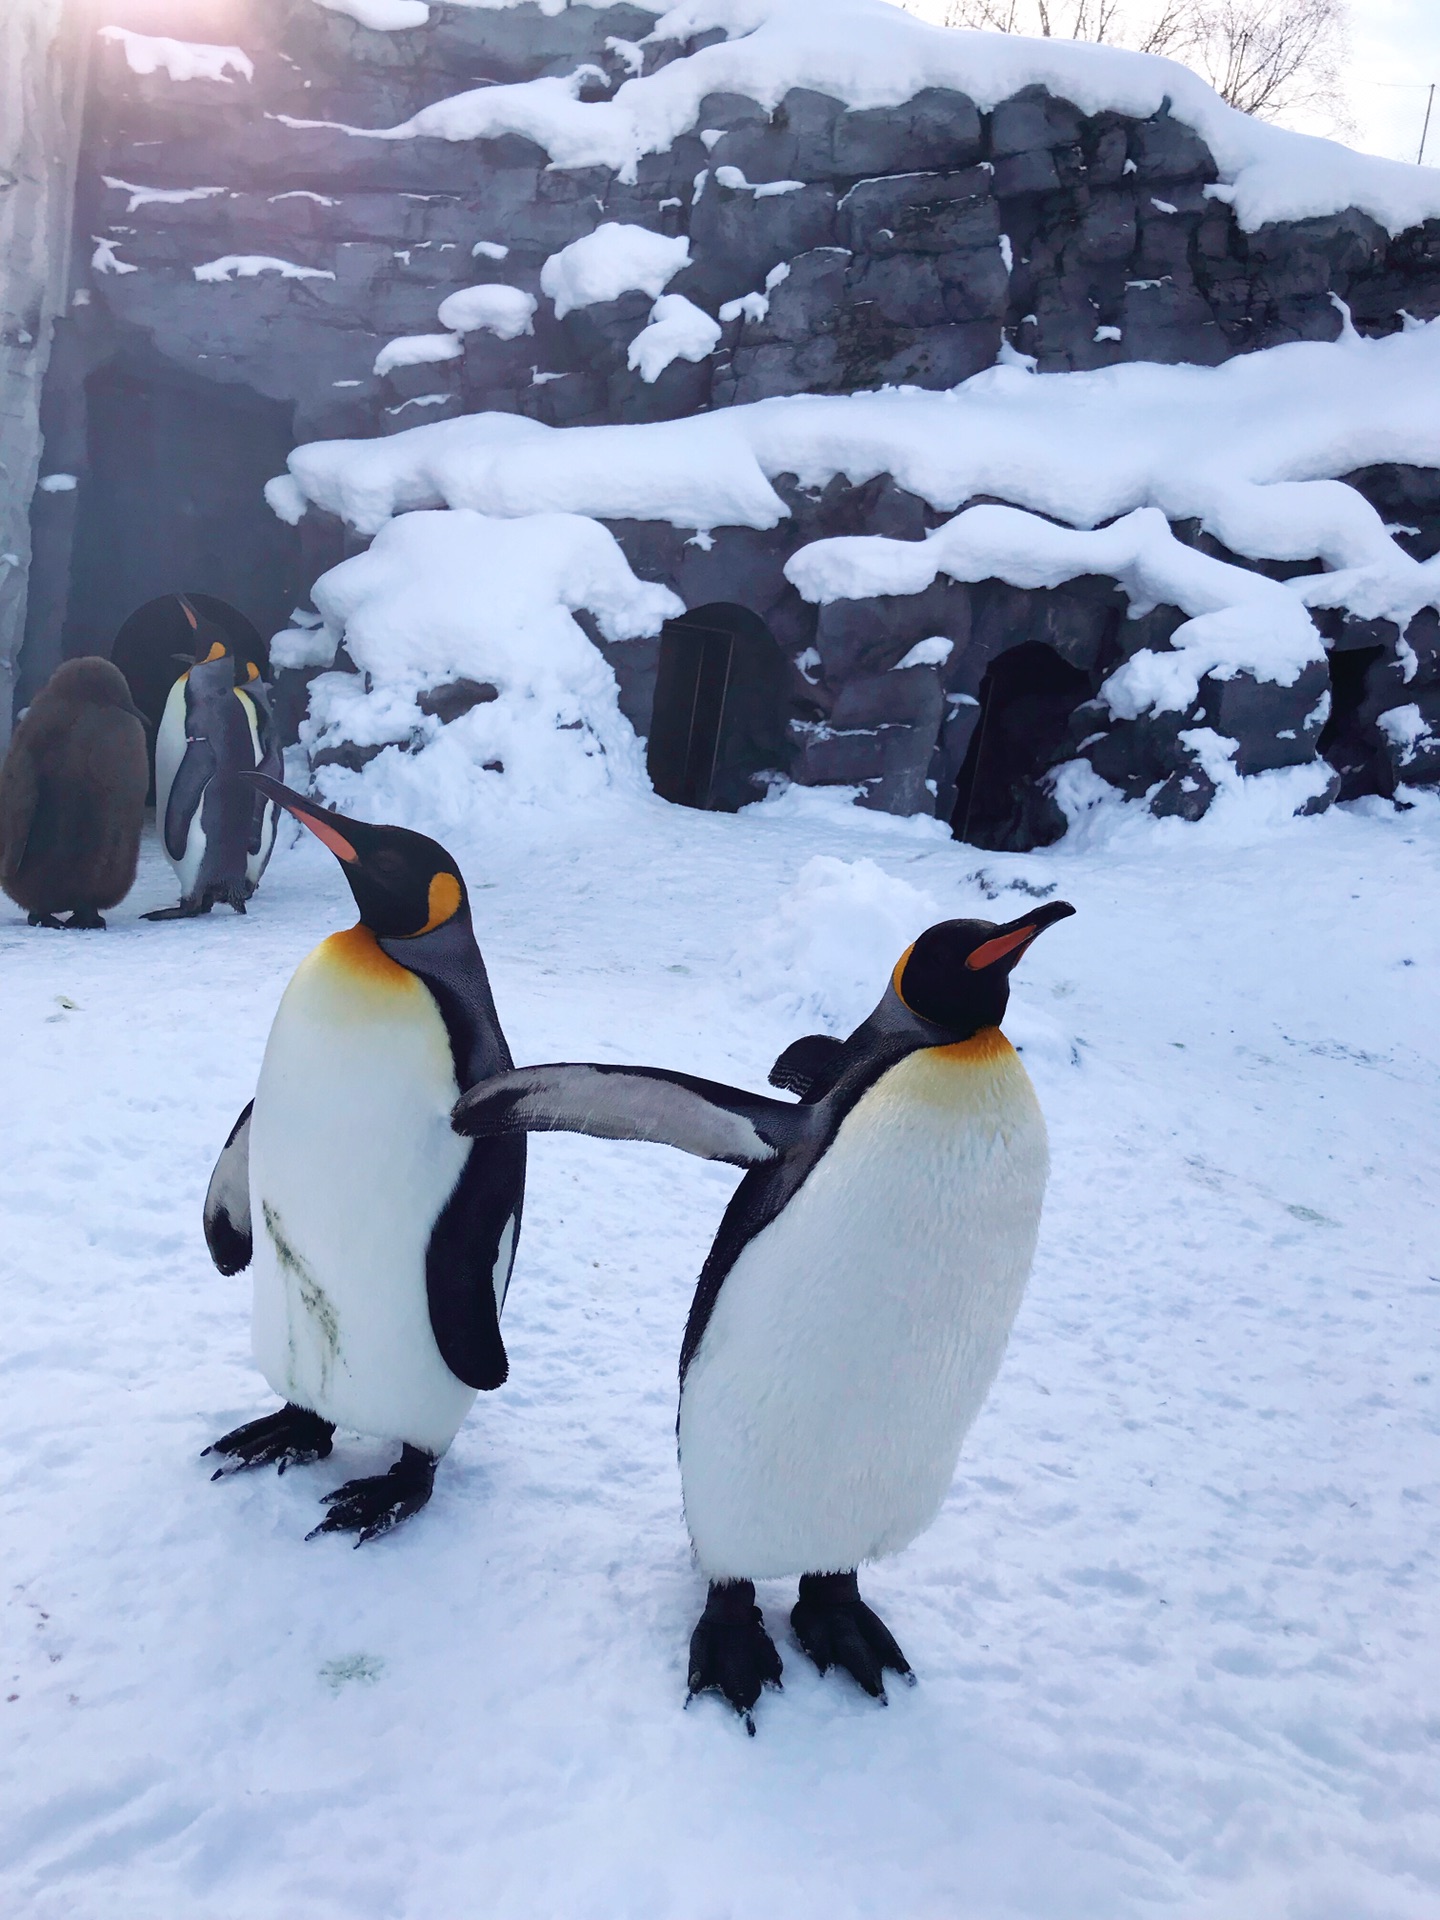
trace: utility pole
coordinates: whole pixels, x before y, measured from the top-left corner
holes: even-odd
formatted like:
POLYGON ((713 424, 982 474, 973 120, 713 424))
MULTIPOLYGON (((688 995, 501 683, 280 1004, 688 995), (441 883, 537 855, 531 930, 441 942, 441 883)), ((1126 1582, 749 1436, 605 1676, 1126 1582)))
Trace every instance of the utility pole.
POLYGON ((1420 142, 1419 152, 1417 156, 1417 164, 1423 164, 1423 158, 1436 89, 1436 83, 1432 82, 1429 86, 1426 109, 1420 142))

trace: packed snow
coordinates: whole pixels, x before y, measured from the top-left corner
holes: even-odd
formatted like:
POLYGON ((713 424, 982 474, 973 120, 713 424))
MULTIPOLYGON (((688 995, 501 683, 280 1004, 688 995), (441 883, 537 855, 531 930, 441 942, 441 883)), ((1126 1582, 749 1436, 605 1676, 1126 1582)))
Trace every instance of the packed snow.
MULTIPOLYGON (((574 618, 575 609, 590 612, 607 639, 619 641, 653 633, 684 604, 665 588, 637 580, 612 535, 591 519, 561 514, 502 520, 461 512, 407 514, 385 526, 369 548, 321 576, 313 591, 331 656, 341 642, 359 671, 323 673, 313 684, 302 740, 319 750, 338 738, 361 745, 394 743, 361 777, 337 767, 324 768, 319 783, 335 799, 353 802, 378 787, 408 815, 438 803, 453 822, 467 811, 479 786, 498 789, 495 805, 507 808, 570 796, 577 802, 616 783, 636 792, 645 786, 637 741, 619 710, 615 676, 574 618), (462 679, 487 688, 487 699, 447 725, 421 712, 418 696, 462 679)), ((312 658, 325 656, 318 635, 307 643, 312 658)))
POLYGON ((102 176, 104 186, 113 190, 124 191, 130 196, 126 208, 128 214, 144 206, 157 205, 177 205, 225 194, 229 190, 218 186, 204 186, 188 188, 163 188, 140 185, 110 176, 102 176))
POLYGON ((1360 493, 1335 477, 1381 461, 1434 465, 1440 445, 1440 321, 1376 340, 1347 329, 1335 343, 1294 343, 1237 357, 1216 368, 1131 363, 1089 373, 1038 374, 1017 356, 944 393, 916 389, 775 399, 666 422, 555 429, 508 414, 476 414, 376 440, 317 442, 297 448, 270 498, 288 520, 307 499, 370 533, 408 509, 447 506, 514 518, 555 511, 608 519, 660 519, 684 528, 775 527, 787 512, 770 479, 788 471, 816 489, 840 473, 858 485, 883 472, 945 512, 983 494, 1016 504, 972 507, 916 543, 866 536, 812 542, 790 558, 787 575, 811 601, 918 592, 937 576, 1047 587, 1081 573, 1111 574, 1124 587, 1136 615, 1172 603, 1191 616, 1169 651, 1141 650, 1107 683, 1106 697, 1117 716, 1186 706, 1203 674, 1242 671, 1289 685, 1323 647, 1307 608, 1332 605, 1404 625, 1422 606, 1440 604, 1440 558, 1420 563, 1406 553, 1360 493), (1166 523, 1190 518, 1244 558, 1323 562, 1324 570, 1280 583, 1177 542, 1166 523))
POLYGON ((372 371, 378 377, 382 377, 397 368, 445 362, 461 357, 464 351, 463 342, 455 333, 399 336, 383 345, 376 357, 372 371))
MULTIPOLYGON (((290 119, 295 126, 334 125, 358 138, 401 139, 421 136, 466 141, 520 134, 541 144, 557 167, 610 167, 630 181, 643 154, 668 148, 679 135, 697 126, 706 96, 739 93, 772 110, 794 87, 820 92, 860 109, 896 106, 935 86, 964 92, 985 112, 1029 86, 1041 86, 1090 114, 1110 111, 1145 119, 1165 109, 1200 133, 1215 158, 1225 194, 1246 232, 1272 221, 1306 219, 1357 206, 1394 233, 1440 214, 1440 177, 1436 171, 1361 154, 1330 141, 1282 129, 1233 110, 1193 71, 1170 59, 1082 41, 962 31, 931 25, 878 0, 683 0, 659 17, 646 41, 660 46, 719 31, 726 36, 623 82, 610 100, 581 102, 580 89, 598 74, 592 66, 524 82, 488 85, 434 102, 397 126, 377 128, 290 119)), ((348 5, 394 5, 396 0, 346 0, 348 5)))
POLYGON ((316 4, 330 11, 346 15, 361 25, 374 31, 389 32, 411 29, 426 25, 430 16, 430 9, 425 0, 315 0, 316 4))
POLYGON ((240 47, 186 42, 162 36, 152 36, 107 24, 99 29, 100 38, 120 44, 130 71, 142 76, 148 76, 163 70, 172 81, 181 82, 198 79, 233 84, 232 73, 248 81, 253 80, 254 68, 250 58, 240 47))
POLYGON ((689 240, 686 236, 669 237, 633 224, 607 221, 546 259, 540 273, 541 290, 553 301, 557 319, 574 309, 616 299, 629 291, 639 291, 656 298, 671 278, 689 263, 689 240))
POLYGON ((489 331, 502 340, 513 339, 533 331, 533 317, 538 305, 534 296, 519 288, 501 284, 487 284, 461 289, 444 298, 437 311, 437 318, 454 332, 489 331))
POLYGON ((137 915, 174 897, 156 844, 107 935, 39 934, 0 902, 3 1209, 5 1542, 0 1907, 27 1920, 390 1920, 487 1912, 508 1920, 1159 1920, 1430 1920, 1440 1903, 1432 1612, 1440 1567, 1440 1295, 1432 1253, 1440 1116, 1435 916, 1440 804, 1363 805, 1298 822, 1238 794, 1195 827, 1098 812, 1050 852, 1000 857, 798 790, 732 818, 682 811, 620 786, 497 813, 488 787, 460 830, 416 809, 460 854, 502 1017, 517 1058, 652 1061, 762 1089, 773 1056, 801 1031, 842 1030, 876 998, 902 946, 932 916, 1012 917, 1040 891, 1079 908, 1023 962, 1009 1019, 1048 1115, 1054 1166, 1038 1262, 1003 1369, 935 1528, 861 1580, 919 1672, 881 1712, 841 1677, 816 1675, 789 1635, 786 1582, 759 1591, 785 1665, 785 1692, 762 1699, 755 1740, 713 1699, 683 1710, 688 1635, 704 1595, 683 1534, 674 1446, 676 1352, 697 1269, 737 1175, 654 1148, 538 1138, 505 1330, 512 1380, 476 1405, 417 1520, 365 1549, 305 1539, 325 1489, 387 1464, 391 1450, 344 1434, 324 1465, 211 1484, 202 1446, 273 1403, 249 1356, 249 1285, 208 1265, 198 1215, 213 1156, 252 1089, 278 994, 304 952, 354 915, 338 865, 314 843, 281 847, 249 912, 156 929, 137 915))
POLYGON ((647 326, 630 342, 627 358, 628 367, 639 371, 643 380, 652 384, 676 358, 696 363, 705 359, 720 342, 722 329, 718 323, 686 297, 678 294, 661 295, 652 308, 647 326))
POLYGON ((276 272, 284 279, 296 280, 315 279, 336 279, 333 271, 291 262, 279 257, 264 255, 227 255, 195 266, 192 272, 198 282, 213 283, 256 277, 269 272, 276 272))

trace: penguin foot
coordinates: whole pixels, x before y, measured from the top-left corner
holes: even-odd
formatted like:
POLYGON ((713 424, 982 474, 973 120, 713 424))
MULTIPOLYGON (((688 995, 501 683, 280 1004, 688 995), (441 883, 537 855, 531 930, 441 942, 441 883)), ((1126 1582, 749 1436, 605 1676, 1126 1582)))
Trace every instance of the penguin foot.
POLYGON ((106 921, 95 908, 86 906, 73 909, 66 924, 67 930, 106 930, 106 921))
POLYGON ((288 1403, 278 1412, 235 1428, 203 1450, 202 1458, 215 1453, 231 1456, 230 1462, 219 1466, 211 1476, 214 1481, 245 1470, 275 1464, 282 1475, 288 1465, 309 1464, 327 1457, 332 1450, 334 1425, 311 1411, 288 1403))
POLYGON ((355 1547, 390 1530, 419 1511, 431 1498, 437 1458, 406 1443, 399 1459, 385 1474, 353 1480, 324 1496, 322 1503, 330 1508, 324 1519, 305 1537, 310 1540, 327 1533, 356 1532, 355 1547))
POLYGON ((745 1723, 748 1735, 755 1736, 752 1710, 765 1684, 782 1691, 782 1661, 766 1630, 751 1580, 711 1582, 705 1608, 690 1641, 687 1707, 691 1698, 710 1689, 720 1692, 745 1723))
POLYGON ((801 1647, 823 1675, 832 1666, 842 1667, 870 1697, 885 1701, 884 1672, 890 1669, 914 1683, 914 1672, 884 1622, 860 1599, 856 1572, 802 1575, 798 1601, 791 1614, 791 1624, 801 1647))
POLYGON ((55 930, 64 930, 67 923, 50 913, 43 911, 30 911, 27 915, 27 924, 31 927, 37 927, 55 930))
POLYGON ((154 922, 170 921, 202 916, 209 913, 214 903, 212 899, 207 896, 191 900, 183 900, 174 907, 153 910, 141 916, 144 920, 154 922))

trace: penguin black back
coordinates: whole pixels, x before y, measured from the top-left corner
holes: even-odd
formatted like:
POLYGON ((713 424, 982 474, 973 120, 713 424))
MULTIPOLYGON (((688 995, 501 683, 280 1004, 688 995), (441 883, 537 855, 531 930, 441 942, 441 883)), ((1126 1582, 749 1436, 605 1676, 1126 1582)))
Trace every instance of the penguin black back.
POLYGON ((133 704, 123 674, 104 658, 82 657, 63 663, 35 698, 17 728, 0 777, 0 887, 29 914, 32 924, 60 926, 57 914, 70 910, 72 927, 103 927, 99 910, 119 903, 134 882, 149 772, 144 723, 133 704))

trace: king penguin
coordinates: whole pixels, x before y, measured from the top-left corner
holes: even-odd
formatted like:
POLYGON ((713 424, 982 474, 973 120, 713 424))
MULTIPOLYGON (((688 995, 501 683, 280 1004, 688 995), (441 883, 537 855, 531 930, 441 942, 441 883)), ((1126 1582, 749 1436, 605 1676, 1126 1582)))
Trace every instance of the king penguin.
POLYGON ((901 956, 879 1006, 846 1041, 812 1035, 786 1049, 771 1071, 772 1083, 801 1095, 794 1105, 663 1069, 561 1064, 500 1073, 460 1100, 454 1125, 476 1139, 556 1129, 608 1138, 653 1141, 745 1168, 701 1273, 682 1343, 677 1437, 686 1523, 710 1592, 690 1645, 689 1694, 716 1688, 755 1731, 751 1711, 765 1683, 779 1686, 783 1666, 755 1601, 754 1580, 800 1576, 792 1629, 821 1673, 836 1665, 882 1700, 885 1672, 912 1673, 889 1629, 859 1597, 858 1565, 900 1551, 932 1523, 952 1482, 961 1445, 996 1376, 1033 1260, 1049 1161, 1045 1126, 1029 1077, 1000 1029, 1012 968, 1041 931, 1075 910, 1055 901, 1004 925, 959 919, 932 926, 901 956))
POLYGON ((203 1211, 207 1244, 221 1273, 253 1269, 253 1349, 261 1371, 285 1403, 281 1410, 226 1434, 205 1451, 225 1457, 215 1476, 272 1463, 280 1468, 327 1457, 337 1424, 401 1444, 400 1458, 385 1474, 351 1481, 326 1497, 330 1511, 313 1533, 355 1531, 358 1545, 419 1510, 430 1497, 436 1467, 480 1391, 499 1387, 509 1372, 499 1326, 520 1228, 525 1172, 523 1138, 469 1144, 451 1131, 449 1113, 463 1089, 511 1066, 458 868, 440 845, 404 828, 366 824, 332 812, 262 774, 242 778, 289 811, 337 857, 359 910, 359 924, 324 941, 302 962, 283 995, 267 1044, 254 1099, 237 1120, 214 1170, 203 1211))
POLYGON ((176 905, 143 916, 155 922, 204 915, 222 901, 243 915, 264 871, 273 845, 277 816, 273 801, 262 792, 235 785, 235 776, 256 770, 277 778, 282 764, 266 688, 253 661, 239 662, 221 629, 198 612, 185 596, 176 596, 195 637, 196 659, 176 681, 167 700, 156 739, 156 815, 164 850, 180 882, 182 900, 176 905))

